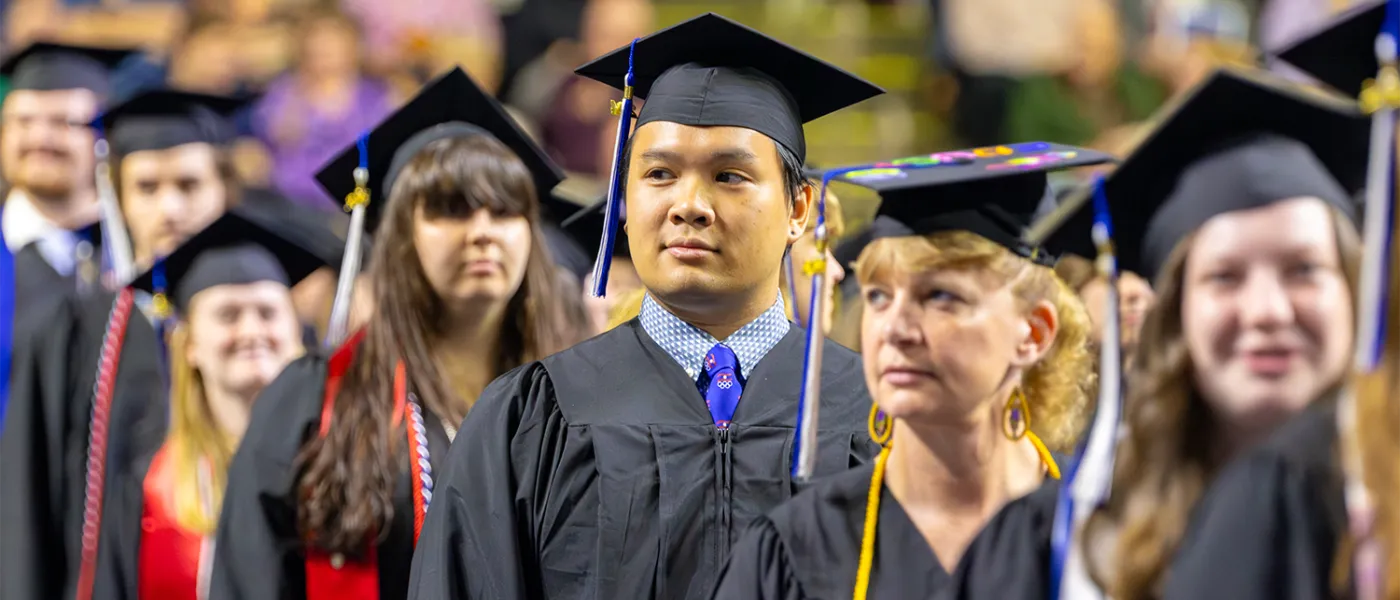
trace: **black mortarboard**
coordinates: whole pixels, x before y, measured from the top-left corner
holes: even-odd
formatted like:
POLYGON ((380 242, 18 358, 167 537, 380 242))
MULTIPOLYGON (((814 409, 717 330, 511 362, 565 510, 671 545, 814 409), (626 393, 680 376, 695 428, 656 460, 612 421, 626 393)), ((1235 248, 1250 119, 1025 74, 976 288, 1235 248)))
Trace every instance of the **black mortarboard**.
POLYGON ((163 150, 187 144, 200 143, 219 145, 230 143, 237 135, 232 116, 247 104, 247 99, 236 98, 164 89, 148 91, 110 108, 94 121, 94 125, 104 132, 113 155, 120 156, 140 151, 163 150))
POLYGON ((1320 81, 1353 98, 1360 96, 1364 80, 1376 77, 1379 67, 1376 51, 1376 42, 1385 18, 1387 1, 1381 1, 1349 10, 1319 30, 1279 53, 1278 57, 1313 76, 1320 81))
POLYGON ((572 235, 563 229, 563 222, 578 212, 581 207, 573 202, 561 198, 554 194, 547 194, 541 197, 541 228, 551 255, 556 265, 564 268, 582 280, 592 268, 594 246, 584 246, 572 235))
MULTIPOLYGON (((604 221, 605 198, 579 210, 564 220, 561 225, 564 232, 585 248, 596 249, 600 247, 604 221)), ((625 218, 623 222, 619 224, 617 242, 613 247, 612 257, 630 257, 629 241, 624 226, 625 218)))
POLYGON ((638 117, 637 128, 655 120, 697 126, 734 126, 756 130, 786 147, 805 162, 806 150, 802 124, 884 92, 880 87, 744 25, 710 12, 637 40, 634 48, 623 47, 577 68, 576 73, 622 90, 631 60, 635 96, 646 100, 638 117))
POLYGON ((214 286, 272 281, 292 286, 316 270, 333 263, 332 257, 319 256, 300 241, 268 226, 276 216, 234 207, 133 281, 133 287, 154 293, 166 293, 178 311, 184 311, 195 294, 214 286))
MULTIPOLYGON (((514 121, 497 101, 475 84, 461 68, 455 68, 427 86, 413 99, 378 125, 364 141, 366 156, 363 162, 368 171, 370 201, 366 208, 366 230, 373 231, 377 225, 398 172, 422 149, 435 141, 461 136, 488 135, 500 141, 517 155, 533 175, 538 197, 543 198, 563 179, 563 173, 514 121)), ((355 190, 354 170, 363 163, 358 144, 352 144, 333 159, 315 175, 318 181, 339 204, 355 190)))
POLYGON ((0 67, 0 73, 7 77, 11 90, 27 90, 46 91, 72 89, 88 89, 104 99, 111 94, 110 71, 135 52, 127 49, 85 47, 43 42, 37 42, 9 56, 0 67))
MULTIPOLYGON (((1167 113, 1141 145, 1105 180, 1104 191, 1110 205, 1119 270, 1136 272, 1151 280, 1179 241, 1217 214, 1264 206, 1282 199, 1316 196, 1350 215, 1354 212, 1353 194, 1365 184, 1370 121, 1360 113, 1353 101, 1331 95, 1323 95, 1262 72, 1222 69, 1214 73, 1167 113)), ((1068 248, 1078 255, 1093 256, 1090 244, 1093 215, 1087 195, 1070 198, 1034 229, 1051 231, 1045 243, 1050 248, 1068 248)))
POLYGON ((1029 142, 974 150, 946 152, 879 163, 866 168, 843 168, 833 174, 830 180, 848 182, 873 189, 881 194, 881 203, 867 237, 873 239, 931 234, 940 231, 961 230, 977 234, 1028 258, 1047 263, 1051 257, 1023 241, 1022 234, 1050 192, 1047 173, 1051 171, 1113 162, 1112 156, 1091 150, 1046 142, 1029 142))

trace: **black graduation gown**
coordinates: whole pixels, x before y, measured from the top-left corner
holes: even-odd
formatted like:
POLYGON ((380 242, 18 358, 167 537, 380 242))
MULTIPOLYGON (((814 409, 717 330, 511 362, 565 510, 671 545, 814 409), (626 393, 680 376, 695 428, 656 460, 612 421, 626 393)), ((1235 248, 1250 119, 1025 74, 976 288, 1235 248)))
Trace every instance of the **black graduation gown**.
POLYGON ((145 477, 151 464, 152 456, 148 454, 137 458, 132 464, 113 466, 115 475, 104 503, 104 518, 102 522, 102 537, 105 550, 99 557, 93 596, 94 600, 138 600, 140 546, 142 531, 145 477))
MULTIPOLYGON (((71 292, 60 296, 21 333, 13 352, 8 413, 0 440, 0 598, 18 600, 73 597, 79 570, 90 426, 96 371, 114 293, 99 291, 84 296, 71 292)), ((111 410, 106 464, 120 466, 159 446, 164 434, 168 412, 154 329, 138 308, 133 308, 122 351, 111 410)), ((107 490, 113 485, 113 471, 108 469, 107 490)))
POLYGON ((1309 408, 1273 435, 1270 440, 1233 462, 1217 477, 1193 512, 1191 522, 1167 574, 1164 599, 1229 598, 1233 600, 1272 599, 1307 600, 1335 598, 1331 578, 1338 550, 1338 541, 1348 529, 1337 444, 1336 404, 1329 402, 1309 408))
MULTIPOLYGON (((324 355, 309 355, 290 364, 261 394, 254 406, 247 430, 230 467, 215 545, 216 550, 210 586, 210 600, 264 600, 305 598, 305 548, 298 531, 296 499, 299 475, 295 461, 305 442, 318 435, 328 362, 324 355)), ((413 550, 413 500, 407 453, 394 495, 394 517, 386 537, 376 546, 381 599, 405 598, 413 550)), ((450 444, 441 423, 429 412, 424 412, 433 474, 440 473, 450 444)), ((435 507, 439 497, 435 492, 431 506, 435 507)))
MULTIPOLYGON (((989 521, 968 546, 948 585, 936 596, 941 600, 1042 600, 1048 596, 1052 528, 1061 481, 1047 479, 1035 492, 1008 503, 989 521)), ((1062 469, 1068 463, 1061 462, 1062 469)))
MULTIPOLYGON (((678 599, 707 598, 737 532, 790 497, 800 488, 790 477, 795 415, 801 381, 805 332, 796 326, 752 369, 729 430, 718 431, 692 378, 633 320, 570 349, 502 376, 488 387, 463 424, 416 552, 410 599, 678 599)), ((827 341, 822 376, 820 447, 816 473, 829 476, 870 461, 878 449, 865 432, 870 404, 858 355, 827 341)))
MULTIPOLYGON (((717 600, 841 600, 851 598, 858 570, 867 501, 873 465, 867 465, 828 479, 757 520, 735 545, 712 597, 717 600)), ((881 491, 874 564, 867 596, 872 599, 901 599, 930 598, 947 583, 949 576, 909 516, 885 486, 881 491)))

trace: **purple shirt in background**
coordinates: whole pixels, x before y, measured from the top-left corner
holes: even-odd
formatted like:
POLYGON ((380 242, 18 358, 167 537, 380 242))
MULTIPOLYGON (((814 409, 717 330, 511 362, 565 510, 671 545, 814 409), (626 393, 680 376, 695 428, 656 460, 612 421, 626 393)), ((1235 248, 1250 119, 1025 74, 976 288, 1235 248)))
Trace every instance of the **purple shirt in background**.
POLYGON ((256 107, 253 119, 254 133, 268 146, 273 163, 271 181, 274 188, 291 199, 314 207, 331 209, 344 199, 333 199, 333 203, 327 203, 328 195, 315 180, 315 173, 340 151, 354 142, 361 133, 376 125, 394 109, 391 93, 387 85, 369 78, 361 79, 354 91, 354 97, 343 114, 331 115, 297 96, 294 75, 281 76, 272 83, 256 107), (294 142, 282 144, 272 128, 289 119, 298 124, 302 133, 294 142))

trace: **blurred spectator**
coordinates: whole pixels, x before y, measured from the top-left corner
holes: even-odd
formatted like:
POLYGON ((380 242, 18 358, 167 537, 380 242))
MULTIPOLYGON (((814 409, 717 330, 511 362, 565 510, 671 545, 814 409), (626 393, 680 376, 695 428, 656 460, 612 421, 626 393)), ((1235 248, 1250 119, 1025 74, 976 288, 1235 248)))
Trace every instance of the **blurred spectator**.
POLYGON ((411 5, 381 0, 342 0, 342 7, 364 26, 367 65, 371 72, 392 77, 410 93, 415 93, 418 85, 456 65, 462 66, 483 89, 494 93, 501 81, 502 37, 500 20, 486 0, 418 0, 411 5))
POLYGON ((260 90, 290 66, 295 50, 296 30, 284 13, 269 0, 192 0, 192 14, 182 42, 171 54, 170 75, 172 85, 223 93, 243 93, 260 90))
POLYGON ((314 179, 314 173, 342 148, 353 142, 360 133, 376 124, 394 109, 389 87, 362 74, 359 28, 352 18, 336 11, 320 9, 308 13, 298 24, 300 46, 294 69, 272 83, 256 109, 253 126, 256 134, 269 148, 273 163, 271 181, 274 187, 289 198, 315 206, 334 208, 314 179))
MULTIPOLYGON (((610 172, 616 120, 609 112, 609 100, 614 98, 616 92, 607 85, 569 75, 557 91, 550 106, 541 118, 541 130, 546 150, 567 172, 604 177, 610 172)), ((654 29, 654 9, 650 0, 590 0, 583 13, 580 41, 575 55, 569 64, 577 65, 627 44, 654 29)))
MULTIPOLYGON (((540 114, 532 104, 528 106, 520 100, 531 96, 529 91, 516 89, 521 78, 535 84, 536 75, 528 72, 543 64, 551 64, 540 59, 548 52, 573 45, 579 37, 580 23, 587 0, 525 0, 512 10, 503 6, 501 13, 505 39, 504 48, 504 75, 500 91, 502 97, 536 115, 540 114)), ((554 88, 563 79, 562 75, 553 77, 547 95, 534 97, 547 101, 554 88)), ((552 63, 560 67, 572 67, 562 63, 552 63)), ((497 0, 498 8, 502 2, 511 0, 497 0)))

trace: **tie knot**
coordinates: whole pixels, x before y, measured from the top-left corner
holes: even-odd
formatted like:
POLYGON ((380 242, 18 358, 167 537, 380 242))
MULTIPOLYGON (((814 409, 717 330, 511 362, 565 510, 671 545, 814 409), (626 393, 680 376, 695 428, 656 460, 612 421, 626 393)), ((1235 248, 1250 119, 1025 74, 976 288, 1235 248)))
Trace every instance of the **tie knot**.
POLYGON ((739 367, 737 357, 733 351, 728 347, 721 343, 712 347, 705 357, 704 362, 705 369, 708 374, 713 377, 716 373, 724 369, 728 369, 732 371, 737 371, 739 367))

